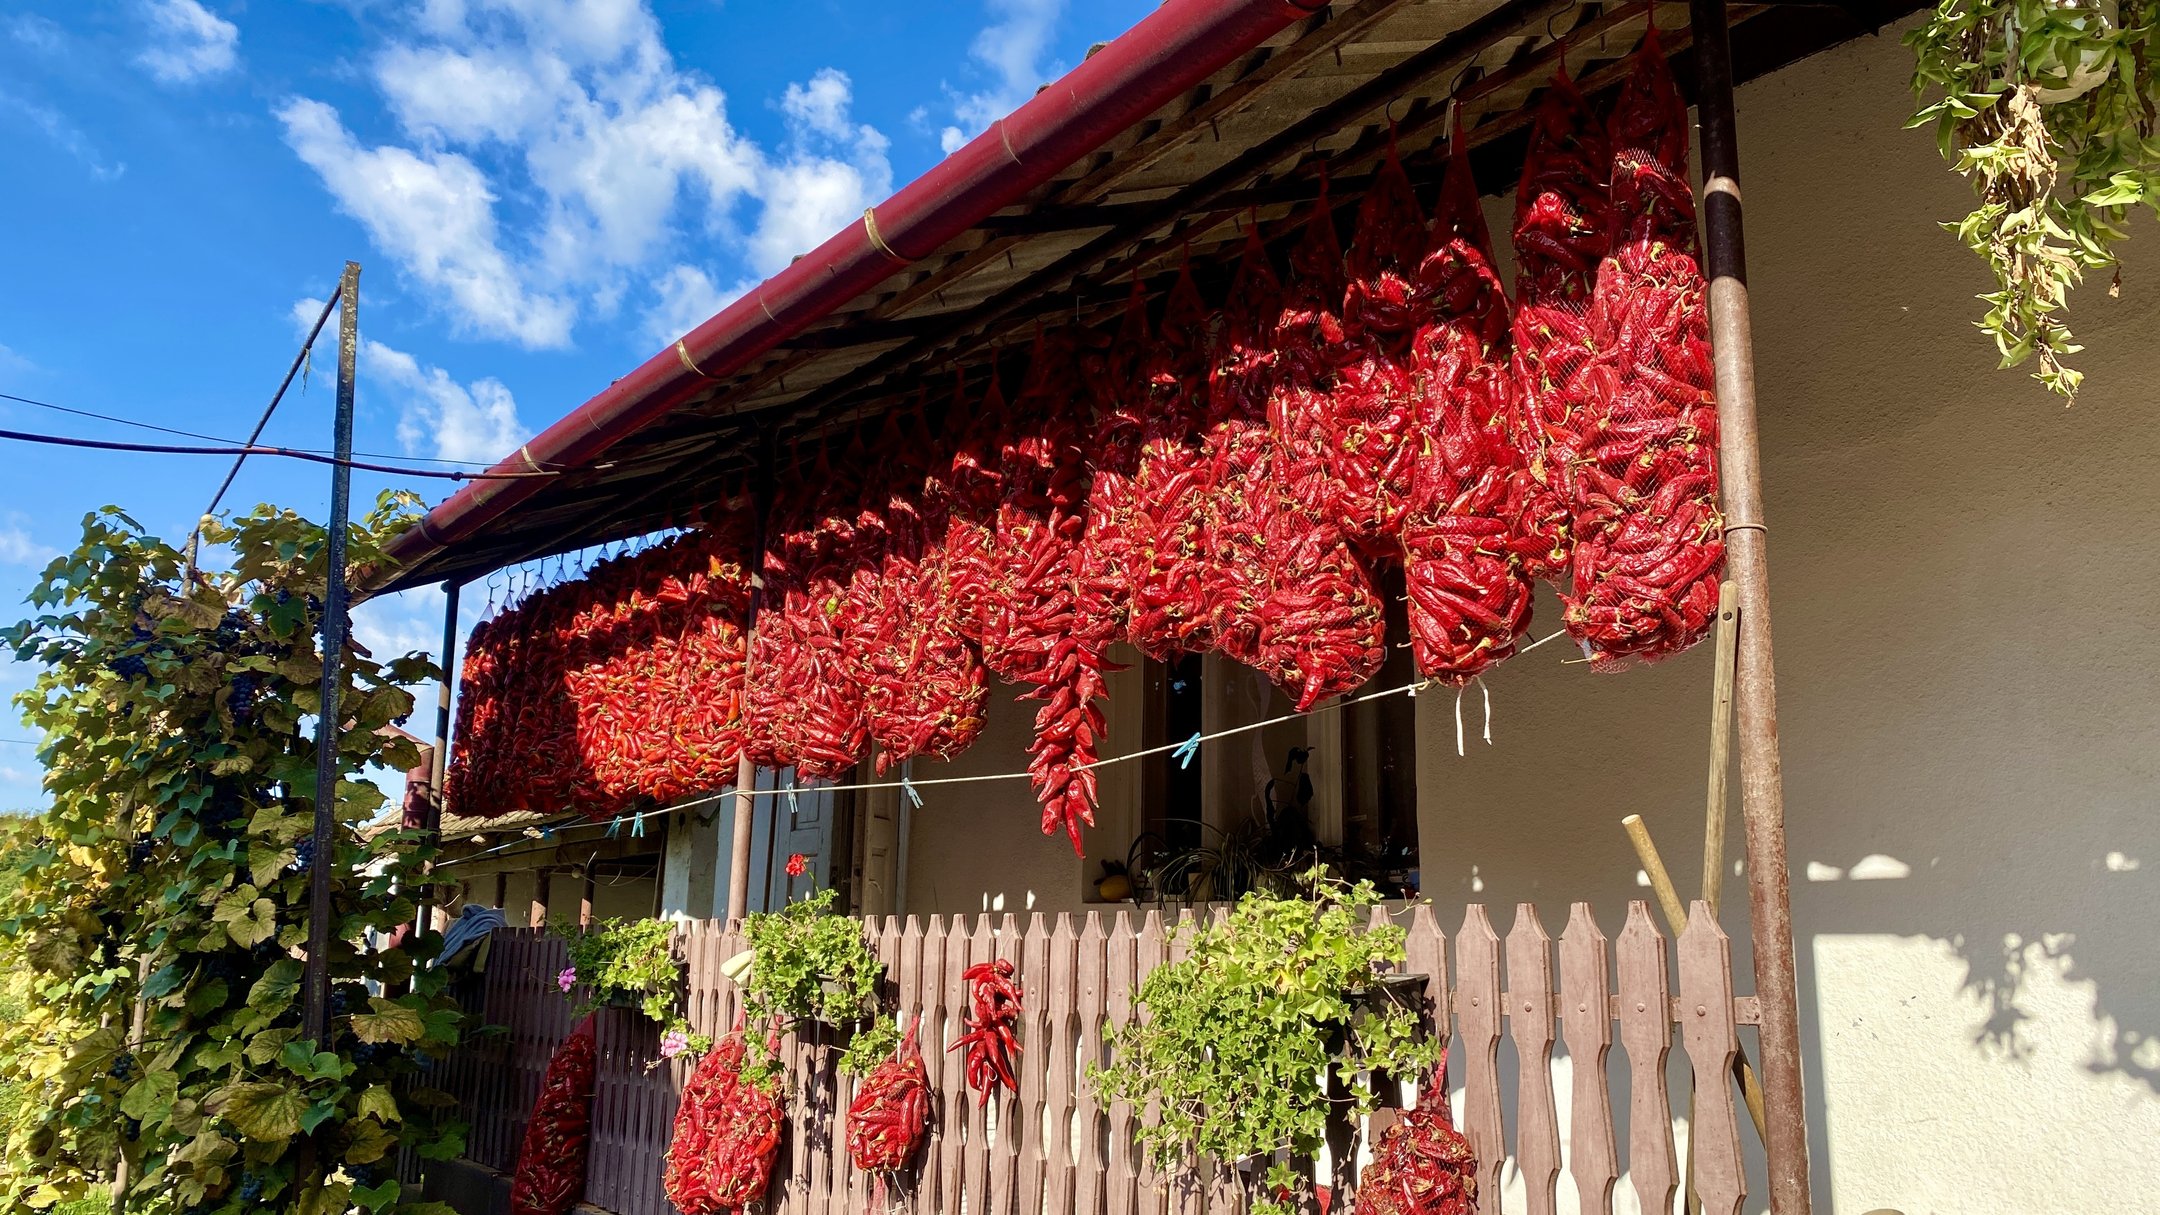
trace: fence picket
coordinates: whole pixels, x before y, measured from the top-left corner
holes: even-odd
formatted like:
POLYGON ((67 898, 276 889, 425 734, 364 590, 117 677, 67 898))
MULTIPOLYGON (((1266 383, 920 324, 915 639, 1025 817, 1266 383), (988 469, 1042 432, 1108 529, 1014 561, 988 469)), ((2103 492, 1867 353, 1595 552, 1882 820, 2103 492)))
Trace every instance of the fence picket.
POLYGON ((1666 940, 1653 923, 1646 901, 1634 900, 1617 943, 1621 1039, 1627 1053, 1630 1072, 1630 1175, 1642 1212, 1671 1212, 1677 1176, 1666 1073, 1671 1034, 1666 940))
MULTIPOLYGON (((969 1215, 994 1210, 991 1199, 989 1130, 991 1114, 988 1103, 971 1102, 968 1123, 968 1136, 965 1147, 963 1204, 969 1215)), ((968 965, 994 960, 997 955, 996 937, 989 916, 985 914, 977 918, 966 956, 968 965)))
POLYGON ((1477 1157, 1478 1215, 1499 1215, 1501 1208, 1499 1177, 1506 1150, 1499 1089, 1497 1056, 1501 1032, 1500 942, 1482 904, 1470 904, 1457 939, 1458 992, 1455 1006, 1463 1049, 1465 1084, 1465 1133, 1477 1157))
POLYGON ((1573 1075, 1569 1136, 1571 1176, 1575 1182, 1581 1215, 1612 1215, 1612 1193, 1618 1176, 1607 1067, 1612 1038, 1606 938, 1596 923, 1588 903, 1576 902, 1562 936, 1560 950, 1562 1022, 1573 1075))
POLYGON ((1561 1160, 1552 1075, 1554 1024, 1551 941, 1532 904, 1520 903, 1505 946, 1509 1029, 1518 1057, 1518 1090, 1516 1158, 1524 1179, 1529 1215, 1556 1215, 1556 1188, 1561 1160))
POLYGON ((1733 1008, 1729 941, 1705 901, 1697 899, 1678 942, 1681 1035, 1694 1071, 1694 1118, 1690 1127, 1695 1186, 1705 1215, 1738 1215, 1746 1192, 1732 1085, 1729 1081, 1737 1048, 1733 1008))
POLYGON ((1047 944, 1046 960, 1047 982, 1037 984, 1046 987, 1046 1031, 1037 1052, 1045 1057, 1046 1077, 1041 1117, 1045 1155, 1042 1211, 1071 1212, 1074 1198, 1075 1126, 1075 1098, 1080 1041, 1077 1007, 1079 941, 1070 914, 1058 914, 1047 944))
MULTIPOLYGON (((1138 1001, 1139 989, 1145 977, 1161 966, 1170 955, 1168 930, 1159 911, 1149 910, 1145 915, 1136 948, 1131 1018, 1144 1023, 1147 1014, 1138 1001)), ((1170 1208, 1169 1181, 1148 1154, 1136 1146, 1136 1211, 1141 1215, 1166 1215, 1170 1208)), ((1152 1098, 1138 1111, 1141 1129, 1160 1124, 1160 1108, 1152 1098)))
MULTIPOLYGON (((1080 1067, 1103 1060, 1103 1033, 1107 1015, 1106 988, 1108 973, 1105 932, 1098 911, 1089 910, 1076 944, 1075 994, 1077 1046, 1076 1062, 1080 1067)), ((1076 1069, 1074 1151, 1071 1171, 1072 1215, 1104 1215, 1104 1197, 1108 1187, 1109 1160, 1105 1148, 1105 1109, 1084 1073, 1076 1069)))
POLYGON ((937 980, 931 985, 940 1031, 940 1063, 933 1064, 933 1073, 938 1079, 939 1132, 933 1143, 935 1163, 934 1211, 961 1211, 963 1161, 973 1101, 965 1085, 964 1058, 949 1048, 964 1030, 960 1022, 967 1001, 961 973, 966 968, 968 939, 957 916, 948 925, 943 917, 934 915, 928 920, 926 976, 933 973, 937 980))
MULTIPOLYGON (((1141 1113, 1127 1100, 1115 1099, 1108 1105, 1104 1215, 1137 1215, 1139 1168, 1136 1130, 1141 1113)), ((1115 1030, 1131 1024, 1135 1010, 1137 960, 1143 929, 1136 929, 1127 912, 1121 910, 1115 915, 1109 940, 1105 943, 1106 973, 1104 1000, 1107 1023, 1115 1030)))

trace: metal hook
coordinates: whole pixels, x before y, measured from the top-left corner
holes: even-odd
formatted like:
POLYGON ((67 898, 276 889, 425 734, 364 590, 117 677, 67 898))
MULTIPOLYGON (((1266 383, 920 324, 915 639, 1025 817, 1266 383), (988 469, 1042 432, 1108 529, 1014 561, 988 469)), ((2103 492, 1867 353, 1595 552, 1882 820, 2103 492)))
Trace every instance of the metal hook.
POLYGON ((1554 22, 1561 17, 1569 14, 1573 10, 1569 8, 1556 9, 1545 21, 1545 32, 1549 41, 1557 42, 1562 41, 1563 36, 1554 32, 1554 22))
POLYGON ((1392 111, 1393 105, 1402 98, 1398 97, 1391 97, 1386 103, 1384 107, 1384 117, 1391 130, 1395 127, 1395 121, 1392 111))

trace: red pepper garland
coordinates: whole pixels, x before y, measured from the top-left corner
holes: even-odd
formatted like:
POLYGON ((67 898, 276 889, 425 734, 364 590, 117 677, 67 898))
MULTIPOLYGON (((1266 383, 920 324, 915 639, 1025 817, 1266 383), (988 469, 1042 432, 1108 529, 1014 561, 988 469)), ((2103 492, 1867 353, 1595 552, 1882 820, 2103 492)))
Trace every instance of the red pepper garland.
POLYGON ((1599 271, 1589 318, 1601 389, 1583 422, 1571 504, 1575 549, 1566 623, 1601 670, 1678 653, 1705 637, 1715 616, 1724 549, 1716 492, 1717 425, 1703 277, 1697 262, 1694 200, 1687 178, 1688 127, 1685 113, 1654 27, 1646 36, 1613 114, 1613 218, 1620 235, 1599 271))
POLYGON ((1417 1108, 1405 1112, 1381 1136, 1375 1147, 1374 1161, 1360 1172, 1352 1215, 1473 1215, 1477 1208, 1476 1159, 1468 1140, 1454 1127, 1448 1101, 1444 1050, 1438 1064, 1422 1085, 1417 1108))
POLYGON ((511 1215, 564 1215, 580 1197, 584 1189, 595 1078, 594 1019, 589 1016, 580 1021, 552 1055, 522 1143, 510 1193, 511 1215))
POLYGON ((1342 316, 1347 349, 1332 389, 1325 397, 1323 430, 1329 467, 1339 487, 1341 524, 1351 536, 1377 553, 1390 553, 1411 500, 1419 444, 1416 439, 1418 397, 1411 342, 1430 314, 1429 295, 1416 276, 1425 245, 1425 224, 1390 135, 1388 153, 1361 205, 1346 262, 1347 277, 1342 316))
POLYGON ((1021 1049, 1014 1027, 1023 1008, 1023 993, 1012 962, 1001 959, 968 967, 961 976, 968 987, 969 1009, 962 1019, 966 1032, 947 1051, 965 1051, 966 1084, 978 1094, 979 1102, 986 1105, 1000 1088, 1016 1093, 1018 1086, 1014 1067, 1021 1049))
POLYGON ((1124 637, 1130 624, 1132 599, 1134 481, 1138 473, 1147 426, 1139 364, 1149 341, 1145 295, 1136 273, 1120 327, 1106 351, 1089 351, 1081 361, 1081 382, 1093 415, 1088 457, 1091 472, 1077 590, 1077 630, 1083 640, 1100 647, 1124 637))
POLYGON ((1256 667, 1293 697, 1300 712, 1365 684, 1384 663, 1382 607, 1367 570, 1338 523, 1339 491, 1328 464, 1322 417, 1342 354, 1342 261, 1324 182, 1291 259, 1291 278, 1272 334, 1276 358, 1268 402, 1269 427, 1275 442, 1258 524, 1269 596, 1260 612, 1256 667))
POLYGON ((1568 569, 1571 546, 1569 521, 1574 465, 1580 449, 1580 432, 1603 385, 1587 320, 1598 268, 1612 245, 1611 152, 1604 128, 1562 66, 1536 112, 1517 195, 1512 235, 1517 258, 1517 286, 1513 324, 1513 374, 1517 384, 1515 442, 1523 457, 1514 510, 1517 521, 1516 547, 1532 577, 1558 579, 1568 569))
POLYGON ((663 1186, 668 1201, 683 1215, 712 1215, 741 1210, 763 1200, 768 1189, 786 1116, 777 1092, 767 1092, 741 1074, 747 1049, 740 1029, 716 1045, 699 1062, 686 1085, 668 1149, 663 1186))
POLYGON ((970 746, 983 728, 988 686, 978 649, 961 631, 953 590, 947 538, 949 493, 941 470, 936 468, 919 409, 905 422, 888 426, 878 445, 892 459, 894 472, 886 499, 886 540, 875 597, 858 610, 855 635, 868 652, 862 661, 866 680, 866 708, 871 738, 878 744, 877 769, 883 775, 905 760, 921 756, 948 760, 970 746))
POLYGON ((1160 661, 1213 648, 1201 558, 1205 516, 1194 507, 1206 488, 1209 473, 1199 435, 1207 412, 1207 310, 1186 266, 1170 291, 1155 340, 1147 346, 1136 387, 1142 398, 1143 440, 1132 488, 1128 561, 1132 603, 1127 639, 1145 655, 1160 661))
POLYGON ((952 449, 943 488, 946 524, 945 541, 946 579, 956 626, 963 638, 979 645, 983 640, 992 569, 998 506, 1002 496, 1001 444, 1009 416, 993 365, 981 408, 970 410, 964 377, 956 377, 954 399, 943 428, 952 449))
POLYGON ((1267 428, 1268 393, 1275 373, 1275 353, 1269 342, 1270 330, 1281 309, 1282 291, 1254 220, 1250 222, 1224 314, 1223 330, 1211 357, 1203 451, 1208 471, 1207 487, 1194 512, 1201 518, 1199 567, 1200 595, 1208 613, 1206 631, 1223 655, 1246 666, 1260 666, 1260 637, 1268 588, 1264 532, 1268 512, 1264 506, 1273 469, 1273 442, 1267 428))
POLYGON ((895 1056, 881 1062, 865 1077, 846 1117, 846 1143, 850 1159, 859 1170, 884 1175, 909 1169, 927 1141, 933 1101, 926 1068, 918 1044, 918 1023, 910 1025, 895 1056))
POLYGON ((1508 430, 1511 385, 1507 360, 1508 316, 1506 292, 1497 272, 1470 168, 1457 134, 1434 225, 1434 247, 1419 264, 1419 290, 1432 305, 1413 342, 1420 416, 1412 505, 1402 535, 1410 644, 1420 673, 1458 685, 1514 652, 1515 640, 1527 627, 1532 603, 1531 584, 1509 547, 1512 525, 1509 508, 1518 461, 1508 430))

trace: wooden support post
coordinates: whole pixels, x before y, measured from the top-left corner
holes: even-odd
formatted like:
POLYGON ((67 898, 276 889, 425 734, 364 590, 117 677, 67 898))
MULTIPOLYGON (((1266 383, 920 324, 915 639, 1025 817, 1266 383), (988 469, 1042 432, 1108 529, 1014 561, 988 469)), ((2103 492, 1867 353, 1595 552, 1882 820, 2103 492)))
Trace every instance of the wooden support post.
POLYGON ((1735 586, 1738 612, 1735 695, 1747 875, 1767 1127, 1765 1138, 1771 1215, 1809 1215, 1812 1210, 1778 734, 1752 347, 1733 95, 1733 76, 1725 0, 1691 0, 1704 189, 1705 258, 1720 436, 1720 475, 1726 530, 1728 574, 1735 586))
POLYGON ((579 913, 579 927, 583 930, 590 930, 594 922, 594 909, 596 885, 592 864, 588 861, 581 871, 582 886, 579 913))
MULTIPOLYGON (((755 789, 757 768, 746 752, 738 761, 729 872, 727 923, 741 921, 748 909, 751 852, 756 805, 755 789)), ((752 587, 745 619, 745 646, 746 660, 754 641, 756 626, 764 595, 763 558, 773 496, 776 429, 766 427, 759 446, 757 479, 753 494, 753 524, 748 564, 752 587)), ((745 679, 753 677, 746 664, 745 679)))
POLYGON ((1729 579, 1721 584, 1715 639, 1710 763, 1707 785, 1705 842, 1700 896, 1716 915, 1720 910, 1726 851, 1727 803, 1732 739, 1731 732, 1737 626, 1736 587, 1729 579))
MULTIPOLYGON (((457 628, 461 586, 454 581, 445 584, 445 611, 437 710, 433 746, 430 794, 425 805, 423 826, 425 847, 439 848, 452 722, 452 707, 456 675, 457 628)), ((433 910, 438 901, 431 886, 425 877, 419 895, 414 931, 422 934, 433 929, 433 910)), ((434 864, 430 860, 425 871, 431 872, 434 864)))

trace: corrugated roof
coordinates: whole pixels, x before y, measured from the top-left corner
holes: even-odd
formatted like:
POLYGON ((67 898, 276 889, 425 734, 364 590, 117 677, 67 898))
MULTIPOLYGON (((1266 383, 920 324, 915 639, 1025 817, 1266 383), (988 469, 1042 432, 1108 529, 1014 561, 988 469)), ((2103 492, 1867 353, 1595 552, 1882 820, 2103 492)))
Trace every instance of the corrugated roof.
MULTIPOLYGON (((1202 271, 1234 256, 1250 213, 1272 234, 1288 234, 1288 217, 1315 194, 1323 166, 1339 204, 1349 207, 1386 148, 1390 123, 1414 180, 1437 182, 1452 96, 1484 190, 1508 191, 1518 173, 1530 113, 1560 61, 1592 95, 1615 87, 1650 18, 1648 5, 1536 0, 1351 0, 1316 12, 1057 173, 1047 185, 894 273, 820 322, 612 445, 597 462, 561 474, 480 530, 438 549, 373 589, 473 578, 498 567, 688 522, 742 484, 767 427, 784 441, 912 399, 931 383, 948 392, 955 368, 984 368, 1000 349, 1025 340, 1036 321, 1105 319, 1124 301, 1127 276, 1171 273, 1186 251, 1202 271)), ((1731 9, 1736 74, 1743 82, 1914 11, 1911 0, 1880 4, 1757 3, 1731 9)), ((1653 10, 1685 92, 1691 82, 1686 6, 1667 2, 1653 10)))

